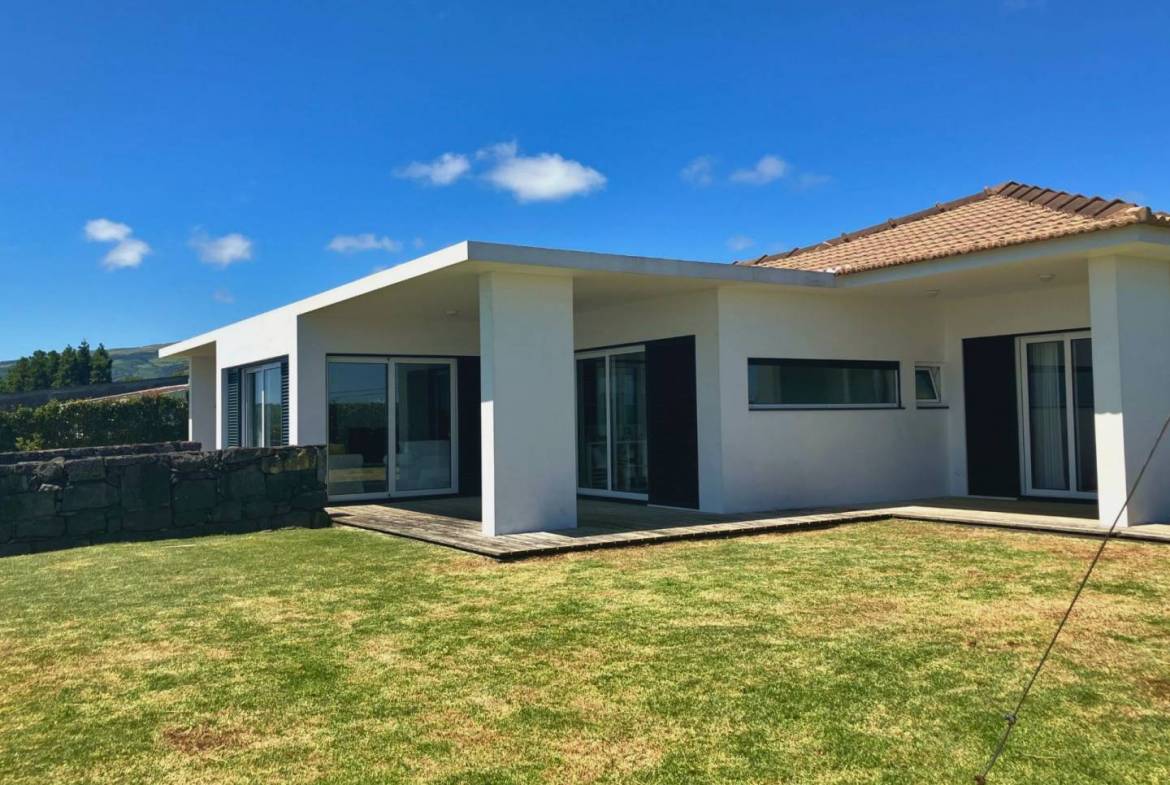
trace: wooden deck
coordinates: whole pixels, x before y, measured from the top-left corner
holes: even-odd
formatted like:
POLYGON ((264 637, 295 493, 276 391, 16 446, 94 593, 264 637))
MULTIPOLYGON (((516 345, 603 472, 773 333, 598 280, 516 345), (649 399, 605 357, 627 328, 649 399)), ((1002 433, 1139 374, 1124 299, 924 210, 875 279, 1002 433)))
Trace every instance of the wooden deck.
MULTIPOLYGON (((327 508, 335 523, 429 542, 501 560, 518 559, 585 550, 694 539, 715 538, 824 527, 894 518, 1102 537, 1094 505, 1052 502, 1002 501, 961 498, 919 500, 905 503, 828 509, 784 511, 738 515, 722 515, 593 499, 579 499, 577 529, 488 537, 480 533, 480 497, 465 497, 383 503, 348 504, 327 508)), ((1121 538, 1170 542, 1170 525, 1150 525, 1122 529, 1121 538)))

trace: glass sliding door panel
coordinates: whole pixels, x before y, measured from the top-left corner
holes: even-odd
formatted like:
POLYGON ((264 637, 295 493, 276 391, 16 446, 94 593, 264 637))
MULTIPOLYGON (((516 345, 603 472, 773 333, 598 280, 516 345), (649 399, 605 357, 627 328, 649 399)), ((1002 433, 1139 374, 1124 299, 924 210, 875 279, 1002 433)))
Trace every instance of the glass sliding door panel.
POLYGON ((328 493, 334 496, 358 494, 387 493, 387 478, 388 424, 387 365, 383 362, 330 362, 328 369, 328 493))
POLYGON ((1076 474, 1077 490, 1083 492, 1097 492, 1095 441, 1095 410, 1093 392, 1093 371, 1091 338, 1073 338, 1071 343, 1074 420, 1074 441, 1076 457, 1076 474))
POLYGON ((604 490, 608 489, 608 458, 607 377, 605 356, 577 360, 577 410, 578 488, 604 490))
POLYGON ((395 433, 396 475, 395 488, 396 492, 440 491, 452 488, 452 451, 451 366, 447 363, 424 363, 396 362, 396 410, 395 433))
POLYGON ((248 446, 257 447, 265 446, 264 407, 264 387, 262 370, 247 373, 247 399, 249 403, 248 420, 248 446))
POLYGON ((1039 490, 1069 490, 1065 348, 1064 340, 1030 342, 1026 344, 1026 363, 1028 400, 1030 469, 1032 488, 1039 490))
POLYGON ((611 433, 612 491, 643 494, 648 491, 646 401, 646 364, 644 352, 611 355, 610 361, 612 377, 611 407, 612 424, 611 433))
POLYGON ((263 370, 264 408, 264 423, 265 439, 263 446, 271 447, 283 444, 282 397, 281 371, 279 367, 274 367, 263 370))

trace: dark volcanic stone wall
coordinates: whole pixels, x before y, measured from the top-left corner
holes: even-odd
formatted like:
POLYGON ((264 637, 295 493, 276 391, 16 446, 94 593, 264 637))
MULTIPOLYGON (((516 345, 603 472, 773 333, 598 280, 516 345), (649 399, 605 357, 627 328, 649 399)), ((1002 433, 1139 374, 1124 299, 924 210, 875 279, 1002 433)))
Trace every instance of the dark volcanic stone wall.
POLYGON ((0 555, 18 554, 97 543, 253 531, 293 526, 314 527, 330 525, 324 509, 326 498, 324 447, 238 448, 207 452, 189 451, 190 443, 177 443, 179 451, 84 455, 70 449, 51 459, 0 464, 0 555))
POLYGON ((89 457, 199 451, 201 447, 199 442, 177 441, 156 443, 91 447, 76 447, 46 450, 17 452, 0 452, 0 465, 40 461, 48 461, 58 458, 69 459, 89 457))

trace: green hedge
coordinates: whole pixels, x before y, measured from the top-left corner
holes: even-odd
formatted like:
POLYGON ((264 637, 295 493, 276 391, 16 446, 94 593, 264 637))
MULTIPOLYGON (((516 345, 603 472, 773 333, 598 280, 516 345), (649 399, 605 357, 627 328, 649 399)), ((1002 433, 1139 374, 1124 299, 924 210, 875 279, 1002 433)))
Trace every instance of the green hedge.
POLYGON ((69 447, 161 442, 186 439, 188 430, 188 409, 185 396, 143 396, 120 400, 59 402, 53 401, 36 408, 22 407, 10 410, 0 410, 0 451, 51 449, 69 447))

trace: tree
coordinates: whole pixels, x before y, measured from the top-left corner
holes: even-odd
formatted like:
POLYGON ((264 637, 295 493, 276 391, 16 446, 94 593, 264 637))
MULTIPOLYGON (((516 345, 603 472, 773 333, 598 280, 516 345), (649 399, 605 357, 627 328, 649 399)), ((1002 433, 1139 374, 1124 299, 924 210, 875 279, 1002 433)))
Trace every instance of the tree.
POLYGON ((28 389, 32 390, 47 389, 51 388, 56 372, 56 367, 59 361, 59 356, 56 352, 48 353, 42 350, 35 350, 30 359, 30 373, 28 389))
POLYGON ((62 352, 37 350, 30 355, 19 358, 9 369, 8 374, 0 380, 0 392, 14 393, 112 382, 112 359, 102 343, 95 351, 91 352, 88 342, 83 340, 75 350, 70 344, 62 352))
POLYGON ((78 350, 78 372, 79 384, 90 384, 95 383, 92 377, 92 361, 90 347, 87 340, 83 339, 79 345, 78 350))
POLYGON ((83 381, 79 373, 78 360, 78 353, 71 345, 67 345, 61 353, 53 383, 54 388, 63 388, 83 385, 87 380, 83 381))
POLYGON ((7 375, 0 383, 0 390, 7 392, 22 392, 30 389, 31 379, 31 363, 29 357, 20 357, 10 369, 7 375))
MULTIPOLYGON (((90 368, 88 380, 90 384, 100 384, 112 382, 112 361, 108 352, 101 342, 93 353, 90 368)), ((88 355, 88 344, 84 343, 87 355, 88 355)))

